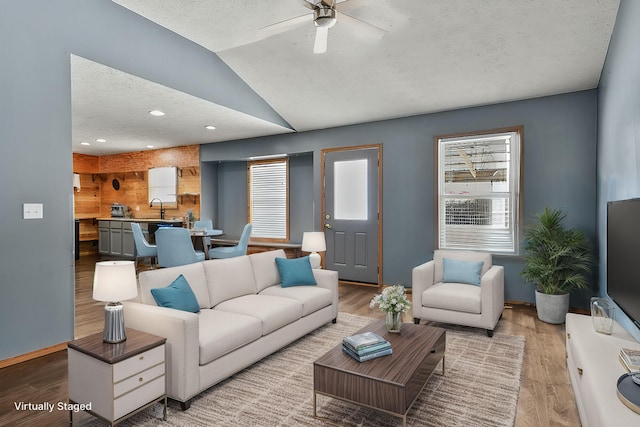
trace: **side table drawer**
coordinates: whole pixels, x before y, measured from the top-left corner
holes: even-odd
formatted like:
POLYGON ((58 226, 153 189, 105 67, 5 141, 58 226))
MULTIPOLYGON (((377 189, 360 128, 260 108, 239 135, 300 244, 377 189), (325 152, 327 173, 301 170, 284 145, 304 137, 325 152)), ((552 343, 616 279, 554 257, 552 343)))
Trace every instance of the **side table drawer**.
POLYGON ((114 419, 118 419, 137 409, 143 405, 165 394, 165 375, 155 379, 143 386, 114 400, 113 406, 114 419))
POLYGON ((113 380, 115 384, 131 376, 142 372, 164 361, 165 355, 165 344, 152 349, 113 365, 113 380))
POLYGON ((124 380, 114 384, 114 398, 117 398, 127 393, 134 391, 135 389, 147 384, 161 376, 163 376, 165 372, 165 367, 163 362, 154 367, 130 377, 124 380))

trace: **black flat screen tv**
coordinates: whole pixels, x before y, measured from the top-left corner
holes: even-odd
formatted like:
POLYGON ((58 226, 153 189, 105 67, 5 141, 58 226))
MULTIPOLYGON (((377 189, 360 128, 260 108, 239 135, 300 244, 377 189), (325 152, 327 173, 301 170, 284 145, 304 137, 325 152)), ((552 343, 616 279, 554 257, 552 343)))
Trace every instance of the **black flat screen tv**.
POLYGON ((640 198, 627 200, 615 201, 607 203, 607 294, 617 304, 636 326, 640 329, 640 198))

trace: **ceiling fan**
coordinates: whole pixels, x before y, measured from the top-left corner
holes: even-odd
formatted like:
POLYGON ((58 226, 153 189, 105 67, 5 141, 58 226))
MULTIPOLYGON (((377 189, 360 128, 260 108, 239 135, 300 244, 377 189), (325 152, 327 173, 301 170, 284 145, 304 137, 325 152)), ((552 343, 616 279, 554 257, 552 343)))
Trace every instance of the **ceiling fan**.
POLYGON ((280 22, 264 27, 259 31, 260 40, 292 29, 306 23, 312 20, 316 28, 316 34, 313 52, 319 54, 327 52, 328 35, 329 29, 335 25, 338 21, 349 26, 355 31, 362 34, 379 39, 383 37, 386 31, 376 26, 348 15, 344 13, 366 3, 366 0, 347 0, 340 2, 333 0, 321 0, 318 2, 314 2, 307 0, 299 0, 303 5, 314 12, 311 14, 307 14, 280 22))

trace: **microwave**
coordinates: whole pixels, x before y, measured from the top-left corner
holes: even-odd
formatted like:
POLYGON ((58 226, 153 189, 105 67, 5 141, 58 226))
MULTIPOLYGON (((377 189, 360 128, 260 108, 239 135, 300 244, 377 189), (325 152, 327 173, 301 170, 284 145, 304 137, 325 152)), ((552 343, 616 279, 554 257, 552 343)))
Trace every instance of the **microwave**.
POLYGON ((112 205, 111 210, 111 217, 124 218, 127 210, 126 206, 115 203, 115 204, 112 205))

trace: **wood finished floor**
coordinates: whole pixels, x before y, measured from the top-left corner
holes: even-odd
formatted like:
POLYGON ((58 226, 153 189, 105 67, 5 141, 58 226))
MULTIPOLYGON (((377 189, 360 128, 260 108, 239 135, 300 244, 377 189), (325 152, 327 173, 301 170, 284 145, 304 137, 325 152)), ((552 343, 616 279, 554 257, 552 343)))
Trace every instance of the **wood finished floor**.
MULTIPOLYGON (((568 426, 580 426, 577 410, 566 367, 566 357, 564 339, 564 325, 549 325, 538 320, 533 306, 515 305, 505 310, 496 332, 525 336, 526 340, 521 387, 515 425, 517 427, 568 426)), ((67 362, 66 351, 62 351, 0 370, 0 426, 51 426, 68 425, 68 413, 57 409, 52 412, 18 411, 15 407, 16 402, 38 403, 49 402, 55 404, 67 401, 67 362)), ((103 323, 103 303, 92 300, 91 293, 94 265, 98 258, 84 255, 76 265, 76 338, 102 331, 103 323)), ((382 318, 382 313, 377 309, 370 309, 368 303, 378 289, 374 287, 351 285, 340 285, 340 310, 362 316, 382 318)), ((404 321, 410 321, 412 313, 406 313, 404 321)), ((86 419, 85 414, 73 419, 86 419)))

